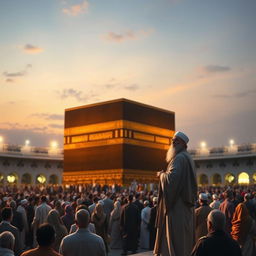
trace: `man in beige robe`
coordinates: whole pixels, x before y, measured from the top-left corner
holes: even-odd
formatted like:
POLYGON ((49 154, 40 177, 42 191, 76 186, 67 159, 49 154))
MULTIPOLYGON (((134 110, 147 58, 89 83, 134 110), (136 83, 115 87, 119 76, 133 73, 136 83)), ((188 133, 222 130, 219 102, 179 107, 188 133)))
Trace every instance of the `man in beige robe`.
POLYGON ((159 189, 159 202, 156 221, 157 233, 154 251, 154 255, 171 256, 190 256, 194 243, 195 234, 194 215, 194 207, 197 195, 197 185, 193 160, 186 149, 189 139, 183 132, 176 132, 174 136, 169 150, 168 150, 166 159, 168 163, 167 170, 159 172, 158 174, 160 178, 159 189))
POLYGON ((207 235, 208 234, 207 223, 207 219, 208 215, 212 210, 212 209, 208 204, 208 198, 207 194, 203 193, 200 193, 199 196, 199 200, 200 208, 199 206, 196 210, 195 208, 195 240, 196 242, 202 237, 207 235))

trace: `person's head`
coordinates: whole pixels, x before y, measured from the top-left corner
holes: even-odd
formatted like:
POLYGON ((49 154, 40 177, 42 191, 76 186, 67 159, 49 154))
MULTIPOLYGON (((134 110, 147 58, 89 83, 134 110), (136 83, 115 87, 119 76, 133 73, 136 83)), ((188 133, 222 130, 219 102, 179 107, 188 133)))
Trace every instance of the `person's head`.
POLYGON ((16 203, 13 199, 9 204, 9 205, 12 209, 16 209, 16 203))
POLYGON ((47 198, 44 194, 42 197, 41 195, 41 201, 42 203, 46 203, 47 202, 47 198))
POLYGON ((227 189, 224 193, 224 197, 225 199, 229 199, 229 200, 233 199, 233 191, 229 189, 227 189))
POLYGON ((81 209, 77 211, 75 215, 75 221, 78 227, 81 228, 87 228, 89 223, 90 215, 88 211, 84 209, 81 209))
POLYGON ((2 209, 1 216, 2 216, 2 220, 7 221, 11 221, 13 216, 12 209, 13 208, 7 207, 6 207, 2 209))
POLYGON ((226 221, 225 215, 220 211, 218 210, 213 210, 208 214, 207 221, 207 227, 209 232, 213 231, 224 230, 226 221))
POLYGON ((66 205, 65 208, 65 214, 69 215, 73 215, 73 209, 71 205, 66 205))
POLYGON ((5 248, 12 250, 14 249, 15 239, 14 235, 10 232, 9 231, 5 231, 0 234, 0 247, 5 248))
POLYGON ((157 197, 153 197, 153 204, 154 206, 157 205, 158 201, 158 198, 157 197))
POLYGON ((207 205, 208 203, 208 197, 206 193, 200 193, 199 196, 199 201, 200 205, 207 205))
POLYGON ((138 200, 140 199, 141 195, 140 193, 136 193, 135 195, 135 199, 138 200))
POLYGON ((244 201, 249 201, 251 197, 250 193, 246 193, 244 196, 244 201))
POLYGON ((93 201, 96 205, 97 203, 99 200, 99 199, 97 196, 93 198, 93 201))
POLYGON ((176 155, 177 154, 183 150, 187 148, 187 144, 189 141, 189 139, 185 133, 179 131, 175 133, 172 139, 172 142, 167 152, 166 157, 166 161, 169 162, 173 159, 176 155))
POLYGON ((133 195, 131 193, 128 198, 128 200, 130 203, 133 202, 133 195))
POLYGON ((81 204, 77 206, 75 210, 75 212, 77 212, 82 209, 88 210, 88 207, 86 205, 82 204, 81 204))
POLYGON ((20 206, 26 207, 28 203, 27 199, 22 199, 24 200, 21 200, 20 204, 22 205, 20 206))
POLYGON ((214 201, 218 200, 218 198, 217 194, 213 194, 212 197, 212 198, 214 201))
POLYGON ((116 202, 115 200, 114 207, 114 208, 121 209, 121 204, 119 200, 117 200, 116 202))
POLYGON ((47 223, 40 225, 36 232, 36 239, 39 245, 39 246, 48 247, 52 245, 54 243, 55 239, 55 231, 52 225, 51 225, 47 223))
POLYGON ((99 216, 103 215, 104 213, 103 205, 101 203, 97 203, 94 210, 95 214, 97 214, 99 216))
POLYGON ((144 207, 145 207, 149 206, 149 202, 150 201, 146 200, 144 202, 144 207))
POLYGON ((61 223, 60 217, 58 211, 54 209, 53 209, 49 211, 47 218, 47 222, 53 226, 58 225, 62 224, 61 223))

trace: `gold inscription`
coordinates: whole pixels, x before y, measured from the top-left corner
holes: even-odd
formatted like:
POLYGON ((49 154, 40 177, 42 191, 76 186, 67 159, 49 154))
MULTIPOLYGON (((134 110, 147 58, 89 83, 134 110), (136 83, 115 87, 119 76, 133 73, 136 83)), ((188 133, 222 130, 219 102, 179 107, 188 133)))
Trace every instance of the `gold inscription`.
POLYGON ((107 132, 106 132, 91 134, 89 136, 89 141, 92 141, 105 139, 109 139, 113 138, 113 132, 111 131, 107 132))

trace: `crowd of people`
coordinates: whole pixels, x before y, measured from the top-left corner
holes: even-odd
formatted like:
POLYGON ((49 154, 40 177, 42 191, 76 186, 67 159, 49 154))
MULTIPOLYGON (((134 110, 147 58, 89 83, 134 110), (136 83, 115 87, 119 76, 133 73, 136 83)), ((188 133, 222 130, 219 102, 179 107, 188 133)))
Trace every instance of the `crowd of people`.
MULTIPOLYGON (((111 250, 122 249, 122 254, 136 253, 139 248, 146 250, 154 250, 156 234, 155 222, 157 213, 158 190, 150 191, 145 190, 137 191, 120 187, 117 192, 113 187, 87 186, 77 186, 67 187, 59 186, 57 187, 3 187, 0 196, 1 217, 0 230, 0 255, 44 255, 46 249, 50 255, 62 255, 66 256, 77 255, 100 255, 106 255, 111 250)), ((195 236, 197 242, 192 255, 207 255, 199 252, 202 246, 203 239, 209 232, 208 223, 210 212, 218 210, 225 215, 225 226, 223 230, 239 244, 243 256, 255 255, 256 219, 256 187, 243 187, 239 186, 232 189, 211 187, 205 188, 199 188, 195 211, 195 236)))
POLYGON ((139 249, 152 250, 155 256, 228 256, 256 256, 256 187, 243 187, 223 188, 211 187, 198 189, 194 163, 187 150, 188 136, 182 132, 176 132, 173 137, 171 145, 166 155, 167 169, 157 173, 159 180, 158 188, 154 185, 146 186, 133 182, 128 189, 117 185, 110 186, 105 185, 56 187, 2 187, 0 191, 0 204, 2 220, 0 224, 0 256, 43 256, 47 255, 54 256, 105 256, 113 249, 122 249, 122 255, 135 254, 139 249))

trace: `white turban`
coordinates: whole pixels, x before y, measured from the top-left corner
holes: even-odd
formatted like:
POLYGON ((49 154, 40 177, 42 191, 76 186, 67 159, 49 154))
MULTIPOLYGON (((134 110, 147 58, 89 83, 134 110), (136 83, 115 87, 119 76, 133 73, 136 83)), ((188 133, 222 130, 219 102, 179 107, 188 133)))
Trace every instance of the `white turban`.
POLYGON ((174 135, 174 139, 176 137, 178 137, 183 140, 186 144, 189 142, 189 139, 186 134, 182 133, 184 132, 177 131, 174 135))

